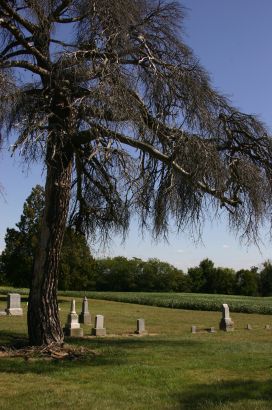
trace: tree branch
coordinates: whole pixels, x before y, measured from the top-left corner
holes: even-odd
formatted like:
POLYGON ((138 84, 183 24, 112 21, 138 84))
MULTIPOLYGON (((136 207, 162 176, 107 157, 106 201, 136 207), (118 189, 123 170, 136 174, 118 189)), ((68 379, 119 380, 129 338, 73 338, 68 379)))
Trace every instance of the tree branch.
MULTIPOLYGON (((83 144, 89 142, 97 137, 102 135, 113 138, 118 141, 124 144, 138 149, 143 152, 147 152, 151 157, 160 161, 171 167, 176 171, 180 173, 184 176, 190 179, 193 175, 189 172, 184 169, 181 165, 174 161, 171 156, 167 156, 146 142, 137 140, 116 132, 105 128, 99 125, 95 124, 92 129, 84 131, 79 132, 77 135, 77 144, 83 144)), ((208 185, 201 181, 196 181, 196 186, 200 189, 205 193, 207 193, 220 200, 221 204, 227 204, 233 207, 239 206, 240 202, 238 199, 232 199, 227 197, 216 189, 211 189, 208 185)))
MULTIPOLYGON (((20 41, 19 43, 16 39, 16 41, 13 41, 9 43, 1 53, 3 55, 4 55, 8 52, 15 47, 19 46, 20 44, 21 46, 20 41)), ((25 41, 32 41, 33 39, 33 37, 31 36, 29 37, 25 37, 25 41)))
POLYGON ((57 21, 56 20, 64 11, 70 4, 71 2, 71 0, 63 0, 61 4, 55 9, 51 15, 50 17, 49 15, 49 20, 53 19, 53 21, 57 21))
POLYGON ((37 48, 32 45, 29 44, 26 40, 22 33, 15 25, 10 23, 11 22, 4 21, 6 20, 2 18, 1 20, 0 18, 0 26, 1 26, 9 31, 15 38, 18 42, 20 44, 28 50, 36 57, 43 61, 43 62, 48 63, 47 59, 46 58, 37 48))
POLYGON ((33 55, 31 54, 33 53, 28 50, 22 49, 24 50, 18 50, 5 55, 3 59, 3 61, 8 60, 10 58, 16 57, 22 55, 33 55))
POLYGON ((29 61, 22 60, 16 61, 18 60, 14 60, 10 61, 2 63, 0 61, 0 69, 11 68, 23 68, 28 70, 36 74, 38 74, 41 76, 46 76, 46 77, 50 76, 50 73, 46 70, 33 64, 28 62, 29 61))
POLYGON ((58 23, 65 24, 71 23, 78 22, 82 21, 86 16, 87 15, 82 15, 82 16, 67 18, 62 18, 56 17, 55 16, 54 21, 58 23))
POLYGON ((10 17, 14 19, 30 32, 33 34, 37 29, 37 26, 22 17, 10 6, 9 6, 8 2, 4 0, 0 0, 0 6, 7 12, 10 17))

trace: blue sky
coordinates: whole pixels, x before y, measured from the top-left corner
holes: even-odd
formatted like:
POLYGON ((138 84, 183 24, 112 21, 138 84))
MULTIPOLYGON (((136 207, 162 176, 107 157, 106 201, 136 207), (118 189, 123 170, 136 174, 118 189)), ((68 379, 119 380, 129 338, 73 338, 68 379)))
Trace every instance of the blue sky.
MULTIPOLYGON (((216 88, 231 99, 234 105, 242 111, 257 114, 272 130, 272 83, 271 79, 272 67, 271 41, 272 35, 272 4, 271 0, 194 0, 185 0, 181 2, 187 9, 187 16, 184 23, 184 39, 192 48, 210 74, 213 83, 216 88)), ((169 237, 169 244, 162 242, 154 244, 147 232, 144 239, 139 235, 136 223, 132 222, 130 233, 125 244, 121 244, 121 239, 117 238, 105 249, 92 248, 96 256, 106 256, 123 255, 129 257, 134 256, 144 258, 155 257, 169 262, 187 271, 187 267, 198 265, 203 258, 208 257, 214 261, 216 265, 232 267, 236 269, 258 265, 266 259, 272 257, 270 250, 271 244, 266 241, 265 229, 263 236, 263 242, 260 246, 261 254, 257 247, 241 245, 238 238, 229 233, 226 221, 207 222, 204 228, 202 242, 196 245, 187 233, 183 233, 177 236, 173 233, 169 237)), ((3 195, 0 199, 0 249, 4 249, 4 236, 7 227, 12 227, 19 220, 22 210, 23 203, 34 185, 42 182, 41 169, 37 166, 33 166, 29 170, 17 159, 10 158, 6 147, 0 155, 0 183, 3 188, 3 195)))

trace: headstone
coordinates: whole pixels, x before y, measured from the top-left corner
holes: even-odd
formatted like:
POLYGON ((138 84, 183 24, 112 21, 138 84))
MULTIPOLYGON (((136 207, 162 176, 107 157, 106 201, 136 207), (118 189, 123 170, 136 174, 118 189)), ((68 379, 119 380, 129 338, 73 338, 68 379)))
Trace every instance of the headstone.
POLYGON ((21 295, 16 293, 9 293, 7 296, 7 307, 6 311, 7 315, 13 315, 11 316, 19 315, 19 316, 23 315, 23 311, 21 307, 21 295))
POLYGON ((209 329, 208 327, 208 332, 211 333, 216 333, 216 331, 214 327, 210 327, 209 329))
POLYGON ((7 314, 7 312, 5 311, 0 311, 0 316, 6 316, 7 314))
POLYGON ((221 330, 229 332, 234 330, 234 323, 231 318, 229 312, 229 307, 227 304, 223 304, 222 307, 222 318, 219 325, 220 329, 221 330))
POLYGON ((191 333, 196 333, 197 331, 197 327, 194 325, 192 325, 191 328, 191 333))
POLYGON ((143 319, 137 319, 137 325, 136 323, 137 328, 135 332, 137 334, 142 335, 147 333, 145 329, 145 320, 143 319))
POLYGON ((268 330, 272 329, 271 328, 271 326, 269 325, 265 325, 265 329, 268 330))
POLYGON ((91 334, 97 336, 105 336, 106 334, 106 328, 104 328, 104 316, 102 315, 96 315, 95 320, 95 326, 96 327, 92 328, 91 334))
POLYGON ((91 314, 89 313, 88 304, 88 300, 86 296, 85 296, 82 303, 82 310, 79 316, 79 323, 86 324, 91 324, 91 314))
POLYGON ((83 335, 83 330, 84 329, 80 328, 80 325, 78 321, 78 316, 76 313, 75 306, 75 302, 74 298, 71 302, 71 308, 70 312, 67 317, 67 323, 66 323, 64 328, 64 332, 66 336, 77 337, 82 337, 83 335))
POLYGON ((247 324, 246 329, 248 330, 252 330, 252 326, 249 324, 247 324))

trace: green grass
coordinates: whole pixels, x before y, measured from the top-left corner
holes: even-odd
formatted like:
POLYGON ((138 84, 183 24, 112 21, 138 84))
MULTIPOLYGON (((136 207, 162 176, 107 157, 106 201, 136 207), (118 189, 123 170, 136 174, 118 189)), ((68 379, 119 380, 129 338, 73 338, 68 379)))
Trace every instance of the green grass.
POLYGON ((86 295, 91 298, 138 304, 153 306, 174 308, 179 309, 214 311, 220 311, 221 309, 222 303, 228 303, 231 311, 241 313, 249 313, 272 314, 272 297, 253 297, 229 295, 200 294, 186 293, 162 293, 128 292, 77 292, 67 291, 65 292, 59 292, 60 295, 72 296, 81 294, 82 296, 86 295))
MULTIPOLYGON (((94 351, 96 355, 88 355, 80 360, 50 361, 38 358, 26 361, 21 358, 0 358, 1 381, 0 386, 0 408, 7 409, 116 409, 121 410, 214 409, 218 410, 233 409, 271 409, 272 391, 272 332, 264 329, 265 324, 272 324, 269 316, 255 314, 231 313, 236 329, 232 334, 218 331, 214 334, 204 333, 191 334, 190 330, 192 323, 202 328, 213 326, 218 328, 221 313, 215 312, 182 310, 98 300, 89 300, 89 307, 92 315, 104 314, 108 337, 98 339, 89 337, 67 340, 68 343, 79 347, 83 346, 94 351), (131 336, 136 326, 136 318, 144 317, 149 335, 143 337, 131 336), (253 331, 244 330, 247 323, 252 325, 253 331)), ((0 345, 24 344, 26 340, 26 300, 23 299, 24 317, 0 317, 0 345)), ((59 296, 61 319, 64 325, 70 304, 70 298, 66 296, 59 296)), ((5 309, 5 295, 0 296, 0 310, 5 309)), ((77 299, 77 309, 79 314, 82 299, 77 299)), ((90 327, 84 326, 85 335, 90 334, 90 327)))

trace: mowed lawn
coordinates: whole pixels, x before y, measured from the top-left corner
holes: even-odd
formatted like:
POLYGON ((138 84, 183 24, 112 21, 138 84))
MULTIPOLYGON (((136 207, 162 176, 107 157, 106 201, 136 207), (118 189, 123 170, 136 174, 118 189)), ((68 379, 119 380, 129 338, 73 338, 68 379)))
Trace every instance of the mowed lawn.
MULTIPOLYGON (((263 329, 267 323, 272 325, 272 318, 268 315, 230 313, 235 323, 235 332, 229 333, 218 331, 214 334, 206 333, 191 334, 191 324, 202 328, 214 326, 218 330, 221 312, 209 312, 182 310, 98 300, 89 300, 89 309, 93 316, 100 314, 104 315, 108 336, 104 338, 89 337, 90 327, 84 327, 85 335, 83 339, 66 339, 67 344, 87 348, 91 351, 86 357, 73 360, 51 360, 35 357, 31 359, 0 357, 0 408, 7 409, 132 409, 272 409, 272 330, 263 329), (149 335, 141 337, 133 335, 137 318, 144 318, 149 335), (253 327, 251 331, 244 329, 248 323, 253 327)), ((6 345, 26 342, 26 302, 23 301, 24 317, 0 317, 0 345, 6 345)), ((60 296, 61 318, 64 325, 70 305, 70 298, 60 296)), ((0 311, 6 307, 5 295, 0 296, 0 311)), ((81 299, 77 298, 77 313, 81 308, 81 299)))

